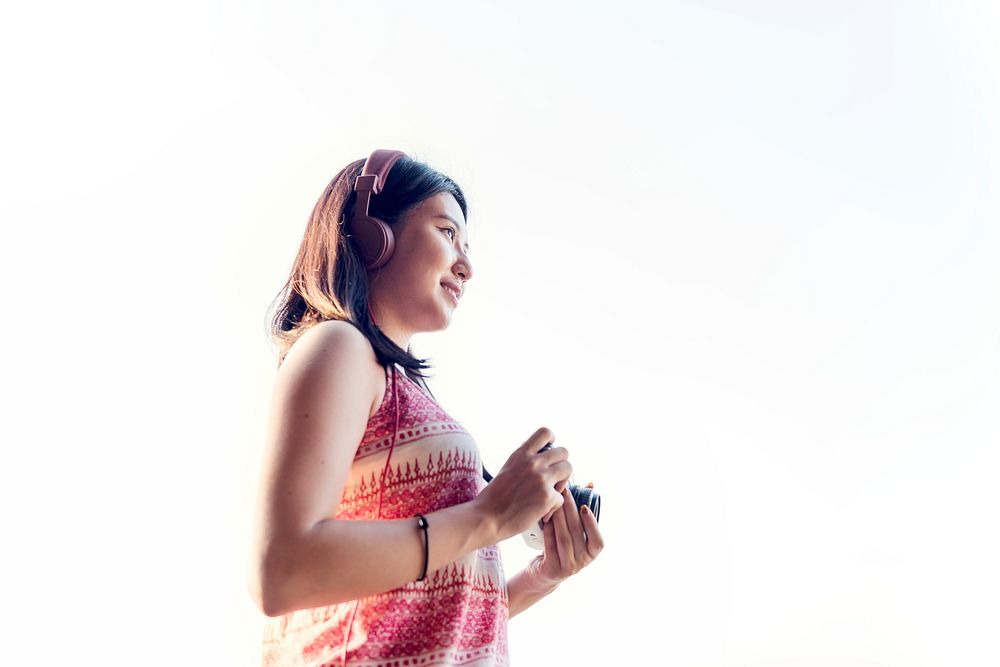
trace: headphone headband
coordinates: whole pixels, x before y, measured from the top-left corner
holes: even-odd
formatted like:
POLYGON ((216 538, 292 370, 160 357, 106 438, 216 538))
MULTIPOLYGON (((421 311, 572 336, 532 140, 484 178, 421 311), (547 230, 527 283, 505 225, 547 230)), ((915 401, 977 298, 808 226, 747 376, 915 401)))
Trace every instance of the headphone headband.
POLYGON ((356 208, 356 215, 368 216, 370 196, 379 194, 383 188, 389 172, 394 164, 402 157, 407 155, 402 151, 386 149, 375 149, 366 160, 361 174, 357 177, 354 188, 358 195, 358 204, 356 208))
POLYGON ((385 185, 388 174, 395 163, 407 154, 401 151, 386 149, 375 149, 366 160, 361 173, 356 179, 354 187, 357 197, 354 214, 349 225, 351 235, 355 237, 356 243, 364 259, 366 270, 373 270, 382 266, 388 261, 394 250, 394 237, 388 224, 369 215, 371 197, 381 192, 385 185))

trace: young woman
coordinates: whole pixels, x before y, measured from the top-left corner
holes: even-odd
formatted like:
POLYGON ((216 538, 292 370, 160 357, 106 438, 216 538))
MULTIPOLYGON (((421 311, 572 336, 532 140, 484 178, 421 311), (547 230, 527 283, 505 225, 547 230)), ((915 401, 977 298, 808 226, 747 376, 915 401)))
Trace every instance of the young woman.
POLYGON ((549 428, 538 428, 487 484, 477 443, 434 399, 421 372, 430 366, 410 353, 412 334, 446 329, 474 272, 469 256, 466 199, 452 179, 397 151, 377 150, 366 160, 352 162, 335 176, 314 207, 289 278, 280 295, 271 326, 280 351, 260 487, 251 593, 268 620, 263 645, 264 665, 508 665, 506 622, 591 562, 604 546, 594 514, 578 510, 566 487, 572 470, 565 447, 542 448, 555 440, 549 428), (497 543, 532 527, 543 519, 544 552, 508 581, 505 577, 497 543))

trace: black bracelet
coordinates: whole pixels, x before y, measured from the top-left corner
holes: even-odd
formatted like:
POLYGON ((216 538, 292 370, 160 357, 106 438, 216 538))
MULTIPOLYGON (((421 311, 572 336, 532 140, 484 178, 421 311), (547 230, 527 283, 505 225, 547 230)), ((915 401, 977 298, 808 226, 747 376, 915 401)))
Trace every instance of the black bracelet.
POLYGON ((423 514, 417 513, 418 522, 418 526, 423 529, 424 555, 422 572, 416 581, 421 581, 425 579, 428 563, 429 543, 427 529, 429 524, 423 514))

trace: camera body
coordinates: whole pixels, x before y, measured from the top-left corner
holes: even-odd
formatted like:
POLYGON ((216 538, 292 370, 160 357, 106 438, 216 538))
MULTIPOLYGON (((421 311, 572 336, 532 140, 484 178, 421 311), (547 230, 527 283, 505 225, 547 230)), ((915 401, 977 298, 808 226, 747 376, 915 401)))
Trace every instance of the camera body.
MULTIPOLYGON (((568 488, 578 512, 584 505, 588 506, 595 518, 599 522, 601 501, 600 495, 589 486, 581 486, 568 482, 568 488)), ((528 546, 540 550, 544 550, 543 525, 540 519, 537 525, 523 532, 522 536, 528 546)), ((538 453, 543 452, 551 448, 552 444, 548 442, 538 453)))
MULTIPOLYGON (((599 521, 601 502, 600 496, 592 487, 569 484, 568 489, 576 505, 578 511, 586 504, 594 515, 595 519, 599 521)), ((528 546, 543 551, 544 545, 541 520, 536 525, 521 534, 528 546)))

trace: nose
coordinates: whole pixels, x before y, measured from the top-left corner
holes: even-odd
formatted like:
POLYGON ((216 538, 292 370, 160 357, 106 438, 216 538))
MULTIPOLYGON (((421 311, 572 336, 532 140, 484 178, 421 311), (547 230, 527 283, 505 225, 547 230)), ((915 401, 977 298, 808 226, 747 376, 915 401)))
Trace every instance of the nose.
POLYGON ((462 253, 454 268, 455 273, 462 278, 463 283, 471 279, 473 272, 471 262, 466 254, 462 253))

